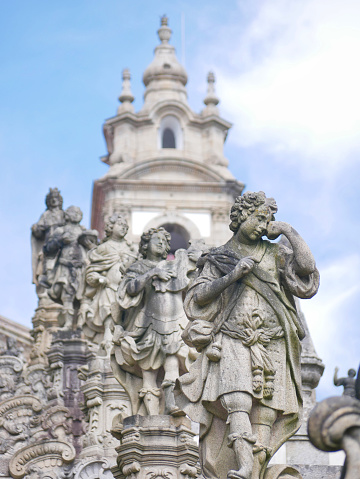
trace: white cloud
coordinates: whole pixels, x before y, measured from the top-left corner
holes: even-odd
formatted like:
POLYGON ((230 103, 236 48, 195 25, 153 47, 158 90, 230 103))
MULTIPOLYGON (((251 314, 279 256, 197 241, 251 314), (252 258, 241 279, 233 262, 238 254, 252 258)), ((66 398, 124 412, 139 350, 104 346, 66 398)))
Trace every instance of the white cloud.
POLYGON ((231 118, 235 125, 232 140, 243 146, 263 144, 276 153, 298 152, 309 158, 313 157, 327 169, 347 159, 360 148, 360 64, 357 57, 360 47, 360 30, 358 26, 360 7, 358 0, 304 0, 298 3, 291 0, 264 0, 257 3, 257 11, 252 12, 252 19, 242 27, 236 27, 239 22, 238 16, 234 14, 234 25, 226 25, 228 36, 222 31, 217 35, 219 58, 215 58, 218 81, 218 91, 224 116, 231 118), (232 34, 231 44, 224 45, 232 34))
POLYGON ((335 366, 340 366, 342 375, 351 367, 357 369, 359 360, 358 349, 358 339, 360 335, 360 326, 357 316, 357 306, 360 289, 360 254, 352 254, 336 260, 326 267, 319 266, 321 277, 319 293, 309 301, 302 301, 301 306, 307 320, 313 341, 318 354, 326 365, 325 373, 320 386, 320 394, 324 396, 331 394, 340 394, 332 386, 332 377, 335 366))

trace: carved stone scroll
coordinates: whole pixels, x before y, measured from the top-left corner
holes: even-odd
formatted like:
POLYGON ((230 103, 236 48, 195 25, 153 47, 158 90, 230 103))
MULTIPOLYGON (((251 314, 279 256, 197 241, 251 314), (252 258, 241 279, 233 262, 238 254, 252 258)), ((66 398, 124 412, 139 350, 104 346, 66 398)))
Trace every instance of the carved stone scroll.
POLYGON ((73 446, 64 442, 58 441, 47 441, 40 444, 26 446, 15 453, 10 462, 9 467, 10 473, 14 479, 21 479, 35 467, 42 471, 50 470, 51 471, 55 468, 71 462, 75 459, 75 450, 73 446))

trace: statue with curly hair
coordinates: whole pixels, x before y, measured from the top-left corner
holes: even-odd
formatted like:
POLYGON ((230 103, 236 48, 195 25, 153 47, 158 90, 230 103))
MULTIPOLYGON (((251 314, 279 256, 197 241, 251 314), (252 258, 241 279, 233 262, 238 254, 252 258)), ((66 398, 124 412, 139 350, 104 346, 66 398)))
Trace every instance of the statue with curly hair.
POLYGON ((129 267, 119 287, 118 294, 119 305, 124 311, 122 325, 116 326, 113 339, 114 345, 111 358, 114 375, 129 394, 132 406, 132 414, 155 415, 162 413, 174 415, 184 414, 175 404, 173 391, 176 379, 189 368, 189 349, 181 338, 188 321, 183 308, 182 291, 186 289, 189 283, 188 273, 195 270, 196 261, 201 252, 194 256, 194 247, 176 251, 174 260, 166 260, 170 247, 171 236, 163 227, 150 229, 143 234, 140 241, 139 250, 144 259, 138 260, 129 267))
POLYGON ((302 404, 300 368, 301 340, 305 335, 293 297, 310 298, 316 294, 319 284, 319 276, 312 253, 300 235, 287 223, 275 221, 276 203, 262 192, 254 193, 249 192, 236 199, 230 214, 232 237, 227 243, 203 255, 198 262, 197 277, 189 287, 184 304, 186 313, 190 321, 183 335, 186 344, 197 349, 200 355, 191 367, 189 373, 179 378, 177 404, 193 420, 200 423, 200 453, 203 477, 209 479, 219 478, 254 479, 263 478, 268 462, 276 451, 300 426, 300 413, 302 404), (281 235, 286 237, 288 246, 263 239, 274 240, 281 235))
POLYGON ((107 220, 105 227, 105 236, 100 245, 90 251, 88 255, 89 263, 86 268, 85 275, 86 286, 83 299, 81 304, 78 325, 83 328, 84 335, 94 344, 100 345, 101 349, 107 351, 111 344, 114 325, 119 319, 119 308, 117 308, 116 295, 119 284, 126 270, 138 257, 135 245, 125 238, 128 231, 128 224, 124 217, 116 213, 107 220))

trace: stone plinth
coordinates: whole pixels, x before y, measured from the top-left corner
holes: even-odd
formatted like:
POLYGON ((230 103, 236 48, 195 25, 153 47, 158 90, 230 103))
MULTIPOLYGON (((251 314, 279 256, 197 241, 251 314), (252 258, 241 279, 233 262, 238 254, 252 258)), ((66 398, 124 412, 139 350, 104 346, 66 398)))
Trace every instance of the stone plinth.
POLYGON ((190 479, 198 476, 198 447, 194 439, 195 434, 191 429, 191 422, 186 417, 174 418, 170 416, 145 416, 135 415, 125 419, 123 425, 114 425, 113 435, 119 439, 121 443, 116 449, 117 453, 117 465, 112 468, 112 472, 115 478, 124 479, 128 476, 132 479, 153 479, 159 477, 166 479, 190 479))

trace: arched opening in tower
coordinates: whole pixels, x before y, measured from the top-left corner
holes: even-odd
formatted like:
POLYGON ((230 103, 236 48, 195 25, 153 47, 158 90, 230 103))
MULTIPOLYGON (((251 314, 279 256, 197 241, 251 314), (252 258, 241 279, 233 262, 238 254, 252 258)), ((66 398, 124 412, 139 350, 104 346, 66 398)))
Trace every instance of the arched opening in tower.
POLYGON ((167 259, 173 259, 176 250, 181 249, 179 248, 187 249, 189 246, 190 235, 186 229, 182 226, 178 224, 174 223, 168 223, 161 225, 163 228, 171 234, 171 246, 169 254, 167 259))
POLYGON ((165 128, 163 132, 162 143, 162 148, 176 148, 175 136, 173 131, 169 128, 165 128))

